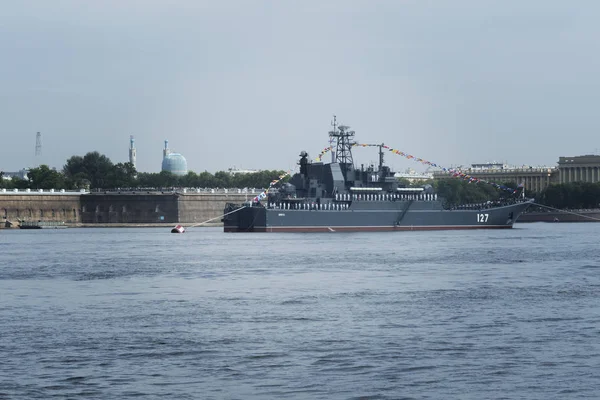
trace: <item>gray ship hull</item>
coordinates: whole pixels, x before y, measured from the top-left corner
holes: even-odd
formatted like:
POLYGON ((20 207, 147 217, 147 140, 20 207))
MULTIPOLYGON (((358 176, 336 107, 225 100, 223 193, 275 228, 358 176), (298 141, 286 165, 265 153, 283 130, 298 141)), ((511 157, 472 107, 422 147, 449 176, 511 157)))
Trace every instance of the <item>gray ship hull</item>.
POLYGON ((396 202, 364 201, 348 203, 347 209, 303 209, 267 208, 260 206, 251 206, 243 208, 224 219, 224 231, 229 232, 331 232, 354 231, 406 231, 429 230, 478 229, 501 229, 510 228, 531 202, 522 202, 498 207, 446 210, 437 201, 421 202, 400 201, 396 202))

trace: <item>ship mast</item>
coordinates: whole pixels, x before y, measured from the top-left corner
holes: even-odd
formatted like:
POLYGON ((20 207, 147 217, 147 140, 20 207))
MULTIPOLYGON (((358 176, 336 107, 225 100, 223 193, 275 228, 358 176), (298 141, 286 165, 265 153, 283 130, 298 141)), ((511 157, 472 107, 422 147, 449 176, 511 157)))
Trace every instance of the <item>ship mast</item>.
POLYGON ((335 161, 335 152, 333 149, 333 141, 334 141, 332 133, 334 133, 338 130, 337 129, 336 115, 333 115, 333 120, 331 124, 333 127, 333 131, 331 131, 329 132, 330 138, 329 142, 331 150, 330 149, 331 155, 331 162, 334 163, 335 161))
POLYGON ((334 116, 334 130, 329 132, 330 142, 336 141, 336 150, 334 155, 332 154, 332 161, 339 163, 345 178, 347 182, 354 179, 351 174, 354 168, 352 152, 351 149, 354 144, 353 138, 355 134, 355 132, 349 129, 349 126, 341 125, 336 125, 336 121, 334 116))
POLYGON ((356 132, 349 130, 350 126, 340 125, 335 130, 329 132, 330 141, 336 141, 336 151, 333 158, 334 162, 338 162, 342 165, 353 165, 353 160, 351 148, 354 143, 352 140, 356 132))

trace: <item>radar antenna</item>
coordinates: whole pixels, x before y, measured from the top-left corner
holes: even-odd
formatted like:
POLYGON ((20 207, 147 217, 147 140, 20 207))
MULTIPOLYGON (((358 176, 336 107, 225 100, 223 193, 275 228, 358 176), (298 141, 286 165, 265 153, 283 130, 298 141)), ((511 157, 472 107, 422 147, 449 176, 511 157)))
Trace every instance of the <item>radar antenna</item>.
POLYGON ((335 162, 339 163, 343 173, 347 181, 352 180, 351 173, 354 169, 353 158, 351 148, 355 143, 353 139, 355 132, 349 129, 349 126, 341 125, 337 125, 337 127, 334 126, 334 130, 329 132, 330 141, 336 141, 336 151, 334 157, 332 158, 335 162))
POLYGON ((351 148, 354 143, 352 139, 356 132, 349 130, 350 126, 338 125, 336 130, 329 132, 330 140, 336 141, 335 161, 343 165, 347 165, 348 164, 353 165, 353 160, 351 148))

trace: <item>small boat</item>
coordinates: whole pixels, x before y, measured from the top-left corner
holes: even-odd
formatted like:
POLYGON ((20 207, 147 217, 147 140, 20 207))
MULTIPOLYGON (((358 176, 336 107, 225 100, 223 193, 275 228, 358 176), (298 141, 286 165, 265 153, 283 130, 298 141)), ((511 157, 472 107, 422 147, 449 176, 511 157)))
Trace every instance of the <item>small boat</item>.
POLYGON ((20 221, 19 228, 22 229, 62 229, 67 228, 66 222, 58 221, 20 221))
POLYGON ((183 233, 185 232, 185 228, 181 225, 176 225, 171 231, 171 233, 183 233))

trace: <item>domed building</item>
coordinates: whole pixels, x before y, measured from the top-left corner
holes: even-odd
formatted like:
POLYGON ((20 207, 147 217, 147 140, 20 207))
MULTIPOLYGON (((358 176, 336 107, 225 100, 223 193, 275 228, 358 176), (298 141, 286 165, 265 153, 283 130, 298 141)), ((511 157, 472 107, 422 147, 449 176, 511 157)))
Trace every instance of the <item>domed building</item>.
POLYGON ((183 176, 187 174, 187 162, 184 156, 178 153, 171 153, 165 157, 162 162, 162 171, 167 171, 179 176, 183 176))
POLYGON ((162 171, 166 171, 170 172, 175 175, 179 176, 183 176, 187 174, 187 162, 184 156, 179 153, 171 153, 168 147, 168 141, 165 141, 165 147, 163 151, 162 171))

